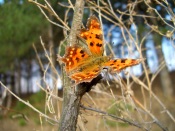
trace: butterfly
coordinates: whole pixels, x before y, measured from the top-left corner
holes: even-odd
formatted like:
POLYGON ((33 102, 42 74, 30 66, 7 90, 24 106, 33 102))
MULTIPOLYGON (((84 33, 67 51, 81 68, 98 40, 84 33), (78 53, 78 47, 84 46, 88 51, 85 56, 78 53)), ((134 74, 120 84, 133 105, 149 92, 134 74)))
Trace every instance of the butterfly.
POLYGON ((85 41, 86 49, 85 47, 78 44, 73 45, 66 48, 65 54, 63 57, 59 57, 58 60, 59 60, 65 64, 65 69, 68 76, 77 84, 84 82, 90 82, 99 75, 104 68, 106 68, 110 69, 112 73, 120 72, 121 70, 126 68, 127 67, 133 66, 138 64, 142 61, 139 59, 113 59, 112 60, 110 56, 104 56, 104 49, 103 44, 104 46, 103 37, 102 33, 103 34, 100 23, 98 19, 95 15, 92 15, 88 20, 87 25, 87 29, 81 29, 79 36, 79 37, 85 41))

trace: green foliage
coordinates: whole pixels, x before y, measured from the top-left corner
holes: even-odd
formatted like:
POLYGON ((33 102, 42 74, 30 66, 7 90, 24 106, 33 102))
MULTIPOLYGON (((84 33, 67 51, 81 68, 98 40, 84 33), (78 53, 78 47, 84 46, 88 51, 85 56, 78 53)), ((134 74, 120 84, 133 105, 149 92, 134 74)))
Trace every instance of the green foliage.
POLYGON ((0 113, 0 120, 4 119, 3 118, 3 117, 0 113))
POLYGON ((30 97, 28 100, 34 107, 41 111, 44 111, 45 106, 44 108, 45 102, 45 93, 41 91, 39 92, 38 92, 34 94, 31 96, 30 97))
POLYGON ((23 119, 19 119, 18 123, 19 123, 20 126, 25 126, 27 124, 25 120, 23 119))
POLYGON ((0 19, 0 59, 2 60, 0 64, 0 71, 9 70, 10 66, 9 65, 13 64, 15 59, 19 59, 23 57, 25 55, 30 55, 29 51, 32 49, 32 44, 37 42, 40 35, 45 32, 48 22, 45 20, 43 20, 43 16, 35 6, 33 6, 27 2, 23 1, 24 2, 10 1, 12 2, 7 2, 1 5, 0 8, 0 17, 4 19, 0 19), (8 68, 3 68, 6 67, 8 68))
MULTIPOLYGON (((116 115, 117 116, 122 116, 122 112, 125 112, 126 110, 131 111, 133 111, 133 109, 131 105, 123 102, 121 102, 114 104, 110 109, 109 108, 107 112, 110 114, 116 115)), ((106 120, 107 125, 111 126, 109 127, 114 127, 118 126, 122 127, 126 127, 130 126, 126 123, 113 121, 111 120, 106 120)))
POLYGON ((43 103, 45 100, 45 93, 41 91, 39 92, 38 92, 34 94, 29 98, 29 102, 32 104, 43 103))
MULTIPOLYGON (((45 99, 45 95, 44 92, 40 92, 42 91, 38 92, 32 95, 28 98, 29 99, 25 101, 30 101, 28 102, 34 106, 34 107, 38 109, 42 109, 44 106, 45 99)), ((19 101, 17 101, 16 106, 15 105, 14 110, 18 111, 21 112, 19 111, 23 111, 26 112, 24 111, 28 112, 29 111, 27 110, 31 108, 28 108, 28 106, 23 103, 19 101)))
POLYGON ((129 124, 121 122, 118 122, 110 120, 106 120, 106 124, 111 127, 118 127, 116 126, 123 127, 128 127, 129 125, 129 124))
POLYGON ((106 124, 111 127, 116 127, 117 126, 117 122, 109 120, 106 120, 106 124))
POLYGON ((123 111, 125 112, 126 110, 131 111, 133 110, 132 106, 129 104, 122 102, 121 102, 114 104, 110 109, 109 108, 107 112, 110 114, 117 115, 117 116, 121 116, 123 111))
MULTIPOLYGON (((14 115, 18 114, 19 113, 26 115, 29 119, 34 121, 38 126, 40 123, 39 115, 31 109, 31 108, 19 101, 18 100, 15 106, 16 107, 13 107, 14 112, 10 112, 9 116, 11 116, 10 118, 14 115)), ((33 106, 42 112, 44 111, 45 105, 44 107, 45 101, 45 93, 40 91, 41 92, 38 92, 26 98, 24 98, 24 100, 29 102, 33 106)), ((21 117, 20 118, 16 118, 18 122, 19 125, 21 126, 25 126, 27 124, 25 119, 21 117)))
POLYGON ((41 123, 40 119, 38 118, 40 117, 34 119, 35 124, 40 125, 41 123))
POLYGON ((27 107, 25 104, 19 101, 18 100, 14 109, 18 111, 20 111, 26 109, 27 107))

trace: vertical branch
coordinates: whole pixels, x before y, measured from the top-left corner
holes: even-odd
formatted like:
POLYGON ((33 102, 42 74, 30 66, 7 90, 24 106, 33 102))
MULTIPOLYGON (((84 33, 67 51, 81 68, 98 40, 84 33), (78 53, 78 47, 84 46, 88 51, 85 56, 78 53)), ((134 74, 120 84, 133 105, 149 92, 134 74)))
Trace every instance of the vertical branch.
POLYGON ((69 40, 70 45, 76 44, 77 38, 77 34, 79 34, 79 29, 80 31, 81 26, 80 26, 82 22, 83 13, 84 5, 84 0, 76 0, 75 8, 74 13, 72 25, 70 33, 69 40))
MULTIPOLYGON (((80 105, 81 95, 78 95, 73 92, 73 88, 71 88, 70 81, 70 80, 65 74, 67 73, 63 72, 64 84, 64 85, 63 104, 60 122, 59 130, 62 131, 76 131, 77 117, 78 119, 79 109, 80 105)), ((76 0, 74 11, 74 13, 72 25, 68 42, 69 42, 69 46, 70 45, 76 44, 77 38, 77 34, 78 34, 81 27, 80 25, 81 25, 83 15, 84 5, 85 0, 76 0)))

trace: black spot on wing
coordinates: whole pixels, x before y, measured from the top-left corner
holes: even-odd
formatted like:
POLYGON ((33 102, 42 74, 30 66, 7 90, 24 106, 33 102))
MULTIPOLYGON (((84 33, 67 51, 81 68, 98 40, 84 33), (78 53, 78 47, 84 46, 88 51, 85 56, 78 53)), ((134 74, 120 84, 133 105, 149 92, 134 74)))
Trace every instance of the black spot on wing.
POLYGON ((121 63, 125 63, 126 59, 122 59, 121 62, 121 63))
POLYGON ((91 41, 90 44, 90 46, 93 46, 94 45, 91 41))
POLYGON ((82 54, 84 54, 84 51, 82 50, 79 52, 82 54))
POLYGON ((96 46, 101 47, 103 45, 98 43, 97 42, 96 46))
POLYGON ((80 58, 76 57, 77 62, 80 60, 78 59, 80 58))
POLYGON ((93 70, 93 72, 97 73, 99 70, 93 70))
POLYGON ((101 39, 101 36, 97 34, 96 34, 95 38, 100 39, 101 39))

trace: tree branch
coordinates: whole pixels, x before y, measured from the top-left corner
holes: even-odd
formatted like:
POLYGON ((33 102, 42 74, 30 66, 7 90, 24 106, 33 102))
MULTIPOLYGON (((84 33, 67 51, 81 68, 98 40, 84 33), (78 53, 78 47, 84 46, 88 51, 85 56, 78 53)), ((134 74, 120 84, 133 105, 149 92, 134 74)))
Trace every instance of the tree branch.
POLYGON ((116 120, 119 120, 129 124, 129 125, 136 126, 137 127, 145 130, 148 131, 148 129, 133 121, 133 122, 128 120, 121 117, 119 117, 115 115, 110 114, 106 112, 96 109, 88 107, 86 107, 82 105, 80 105, 81 108, 92 111, 97 112, 104 115, 108 116, 116 120))
MULTIPOLYGON (((82 95, 83 94, 77 94, 74 92, 74 88, 71 88, 71 86, 72 86, 70 82, 71 80, 67 77, 65 72, 63 72, 63 81, 64 87, 63 102, 63 106, 62 110, 59 129, 61 131, 76 131, 76 128, 79 111, 80 103, 82 95)), ((71 45, 76 44, 77 40, 77 34, 79 34, 79 29, 80 31, 82 21, 84 6, 84 0, 76 0, 74 11, 74 13, 72 25, 68 41, 68 44, 71 45)))

